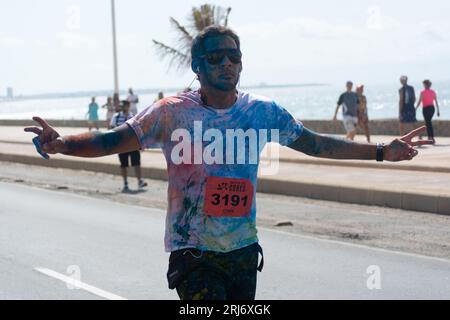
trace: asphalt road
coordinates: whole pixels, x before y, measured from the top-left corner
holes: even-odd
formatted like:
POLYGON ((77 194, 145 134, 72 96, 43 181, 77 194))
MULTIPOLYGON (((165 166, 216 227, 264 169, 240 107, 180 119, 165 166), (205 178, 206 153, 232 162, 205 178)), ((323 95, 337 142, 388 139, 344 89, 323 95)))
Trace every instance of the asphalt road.
MULTIPOLYGON (((138 207, 61 192, 44 190, 11 183, 0 183, 0 299, 177 299, 176 292, 168 290, 165 278, 168 256, 163 249, 164 215, 163 210, 138 207), (75 285, 82 289, 68 288, 68 282, 79 279, 75 285)), ((258 279, 257 299, 450 299, 450 261, 312 238, 261 228, 259 235, 265 254, 265 267, 258 279)))

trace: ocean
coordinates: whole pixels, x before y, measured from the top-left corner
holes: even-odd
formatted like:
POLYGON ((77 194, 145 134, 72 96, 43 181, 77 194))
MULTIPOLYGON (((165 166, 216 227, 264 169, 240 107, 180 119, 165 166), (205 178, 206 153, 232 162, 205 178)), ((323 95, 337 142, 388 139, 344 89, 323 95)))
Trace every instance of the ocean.
MULTIPOLYGON (((288 110, 297 118, 301 120, 323 120, 332 119, 339 95, 345 90, 344 86, 326 85, 320 86, 278 87, 264 87, 248 89, 250 92, 272 98, 288 110)), ((0 119, 29 119, 36 114, 47 119, 62 119, 67 120, 74 119, 79 120, 86 119, 86 114, 90 100, 90 96, 81 97, 42 99, 27 99, 8 101, 0 101, 0 119)), ((398 96, 399 82, 385 85, 369 85, 364 88, 368 103, 369 119, 387 119, 398 118, 398 96)), ((441 119, 450 120, 450 81, 434 84, 433 89, 437 92, 440 105, 441 119)), ((139 95, 140 102, 138 106, 140 111, 153 103, 157 94, 147 94, 139 95)), ((106 103, 106 96, 97 96, 97 103, 101 106, 106 103)), ((412 83, 416 90, 417 96, 422 88, 421 83, 412 83)), ((99 115, 101 120, 106 118, 106 109, 100 109, 99 115)), ((417 116, 419 120, 423 119, 422 113, 419 109, 417 116)), ((176 92, 165 92, 165 96, 176 94, 176 92)))

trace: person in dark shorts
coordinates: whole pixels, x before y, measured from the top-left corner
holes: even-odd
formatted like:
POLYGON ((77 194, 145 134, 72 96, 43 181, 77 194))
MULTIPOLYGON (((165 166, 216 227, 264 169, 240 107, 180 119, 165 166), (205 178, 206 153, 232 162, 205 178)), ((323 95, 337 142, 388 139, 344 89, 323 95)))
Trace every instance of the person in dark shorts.
POLYGON ((408 76, 403 76, 399 79, 402 86, 399 90, 399 127, 400 135, 404 134, 408 131, 414 129, 415 125, 417 121, 416 116, 416 111, 415 107, 416 97, 414 87, 408 85, 408 76))
POLYGON ((343 121, 344 127, 346 131, 346 138, 350 140, 354 140, 357 131, 358 117, 358 112, 359 98, 357 94, 353 90, 353 84, 351 81, 347 81, 346 86, 346 92, 340 95, 336 108, 334 116, 332 121, 336 121, 338 112, 341 106, 343 107, 343 121))
POLYGON ((258 243, 227 253, 223 253, 211 251, 201 251, 193 248, 174 251, 170 254, 168 276, 169 288, 176 289, 179 296, 182 300, 251 300, 255 299, 256 286, 257 280, 257 272, 262 270, 264 261, 262 260, 258 267, 258 254, 262 254, 262 249, 258 243))
MULTIPOLYGON (((131 159, 131 166, 134 167, 136 176, 138 180, 138 188, 143 189, 148 184, 143 181, 141 174, 140 151, 136 150, 132 151, 118 154, 120 162, 121 172, 124 182, 122 192, 128 192, 129 190, 127 178, 127 169, 129 166, 129 159, 131 159)), ((115 114, 111 119, 110 128, 114 128, 119 126, 123 124, 134 116, 129 110, 130 108, 130 101, 122 101, 121 106, 122 111, 115 114)))

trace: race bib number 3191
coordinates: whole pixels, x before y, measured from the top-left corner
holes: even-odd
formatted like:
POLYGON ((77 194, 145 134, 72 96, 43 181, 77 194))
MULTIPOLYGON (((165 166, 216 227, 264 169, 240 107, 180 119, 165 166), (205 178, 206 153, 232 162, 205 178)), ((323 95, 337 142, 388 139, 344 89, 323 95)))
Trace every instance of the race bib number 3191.
POLYGON ((217 217, 244 217, 250 215, 253 199, 253 185, 249 179, 224 178, 220 177, 208 177, 206 182, 204 211, 207 215, 217 217))

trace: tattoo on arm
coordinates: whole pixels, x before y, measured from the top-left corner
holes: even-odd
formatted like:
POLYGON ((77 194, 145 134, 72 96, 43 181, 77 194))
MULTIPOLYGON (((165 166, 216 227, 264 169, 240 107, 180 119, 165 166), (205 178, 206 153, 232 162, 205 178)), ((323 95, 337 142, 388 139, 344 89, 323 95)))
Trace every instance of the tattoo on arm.
POLYGON ((104 156, 116 153, 120 153, 137 150, 139 149, 139 143, 132 129, 125 125, 121 126, 116 129, 105 132, 95 132, 63 137, 63 141, 68 151, 63 154, 82 157, 97 157, 104 156))
POLYGON ((376 146, 369 144, 362 144, 347 140, 324 135, 316 133, 304 127, 303 135, 289 146, 290 148, 314 157, 336 159, 350 159, 373 160, 376 158, 376 146))

